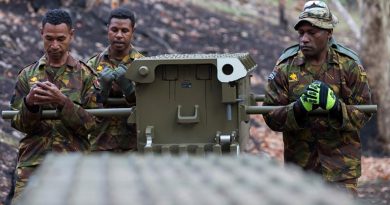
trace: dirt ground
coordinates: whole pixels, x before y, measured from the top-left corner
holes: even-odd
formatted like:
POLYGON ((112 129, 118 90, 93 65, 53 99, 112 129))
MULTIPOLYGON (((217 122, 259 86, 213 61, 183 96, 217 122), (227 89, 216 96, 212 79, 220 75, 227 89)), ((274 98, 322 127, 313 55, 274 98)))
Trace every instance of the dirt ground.
MULTIPOLYGON (((208 9, 200 5, 203 1, 195 1, 200 4, 187 3, 192 1, 165 0, 130 1, 128 7, 137 13, 137 19, 134 46, 144 53, 149 56, 167 53, 234 53, 249 52, 258 65, 252 84, 255 94, 262 94, 266 78, 271 71, 276 60, 284 49, 295 42, 295 34, 293 30, 279 25, 277 8, 274 4, 260 3, 261 5, 242 4, 236 2, 250 2, 248 1, 214 1, 208 9), (215 3, 219 2, 234 2, 229 5, 215 3), (228 9, 234 7, 235 11, 228 9)), ((23 0, 17 0, 6 3, 0 0, 0 110, 9 110, 9 102, 18 71, 25 66, 34 62, 43 54, 39 31, 41 17, 45 10, 44 6, 34 11, 23 0)), ((104 49, 106 42, 106 18, 110 9, 108 5, 102 4, 91 9, 76 5, 67 7, 75 22, 76 34, 71 52, 76 56, 85 60, 90 56, 104 49)), ((363 158, 363 175, 360 181, 359 198, 366 204, 390 204, 390 189, 389 159, 376 154, 375 158, 368 154, 377 152, 364 144, 367 156, 363 158)), ((280 160, 283 152, 280 133, 273 132, 267 128, 260 116, 254 116, 252 120, 251 141, 247 149, 251 153, 258 154, 265 153, 280 160)), ((1 141, 0 146, 1 163, 0 168, 0 205, 8 192, 17 152, 15 147, 1 141)), ((17 141, 22 135, 13 129, 7 121, 0 119, 0 130, 17 141)), ((354 46, 347 33, 342 34, 341 38, 349 46, 354 46)), ((374 129, 367 133, 375 133, 374 129)))

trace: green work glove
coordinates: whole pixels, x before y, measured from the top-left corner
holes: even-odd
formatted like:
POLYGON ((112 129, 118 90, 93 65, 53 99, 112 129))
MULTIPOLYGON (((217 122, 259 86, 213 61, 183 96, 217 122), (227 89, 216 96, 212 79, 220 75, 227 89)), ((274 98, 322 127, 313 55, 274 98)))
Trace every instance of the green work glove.
POLYGON ((308 86, 297 101, 300 108, 305 111, 308 112, 309 112, 315 109, 319 106, 320 98, 320 87, 321 83, 318 81, 316 81, 314 82, 308 86))
POLYGON ((321 82, 320 95, 320 105, 322 109, 327 110, 333 110, 337 109, 338 103, 339 103, 338 100, 333 91, 327 84, 321 82))
POLYGON ((300 109, 304 111, 309 112, 313 110, 313 103, 308 100, 308 95, 307 97, 306 92, 304 92, 298 99, 296 102, 300 108, 300 109))
POLYGON ((315 81, 309 85, 306 89, 305 93, 307 97, 307 101, 311 102, 312 104, 317 106, 318 107, 320 103, 320 95, 321 81, 315 81))
POLYGON ((113 69, 107 66, 105 66, 103 70, 98 74, 100 85, 101 85, 101 89, 100 93, 101 101, 104 102, 107 100, 112 86, 112 82, 114 81, 115 77, 113 69))
POLYGON ((116 68, 114 72, 115 78, 116 83, 118 84, 122 91, 125 96, 127 97, 133 94, 134 90, 134 87, 132 81, 126 78, 125 75, 127 68, 125 65, 121 64, 119 64, 117 68, 116 68))

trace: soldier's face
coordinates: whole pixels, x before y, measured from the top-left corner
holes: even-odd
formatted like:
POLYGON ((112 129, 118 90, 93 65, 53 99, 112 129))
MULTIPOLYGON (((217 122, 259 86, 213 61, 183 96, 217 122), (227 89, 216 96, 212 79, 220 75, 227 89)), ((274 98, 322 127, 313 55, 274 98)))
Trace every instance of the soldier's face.
POLYGON ((311 25, 311 24, 307 22, 303 22, 299 27, 297 30, 299 35, 299 42, 300 48, 303 53, 306 57, 316 57, 327 50, 328 41, 332 35, 332 31, 330 30, 326 30, 315 27, 311 25))
POLYGON ((109 25, 108 26, 108 38, 110 45, 111 50, 117 51, 120 52, 127 50, 130 46, 131 41, 133 34, 134 29, 133 28, 130 19, 124 19, 112 18, 109 25))
POLYGON ((43 39, 44 47, 46 53, 50 60, 58 60, 62 58, 66 53, 69 49, 69 46, 74 33, 73 29, 71 29, 64 23, 58 24, 60 25, 55 25, 48 23, 46 23, 42 29, 41 31, 41 35, 43 39))

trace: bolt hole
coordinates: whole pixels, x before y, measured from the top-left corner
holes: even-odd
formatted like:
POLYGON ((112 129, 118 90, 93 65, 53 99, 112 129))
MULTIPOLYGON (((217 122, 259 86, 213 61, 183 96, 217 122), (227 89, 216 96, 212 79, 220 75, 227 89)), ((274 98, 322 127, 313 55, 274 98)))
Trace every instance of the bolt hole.
POLYGON ((222 72, 226 75, 229 75, 233 73, 233 66, 229 64, 225 64, 222 68, 222 72))

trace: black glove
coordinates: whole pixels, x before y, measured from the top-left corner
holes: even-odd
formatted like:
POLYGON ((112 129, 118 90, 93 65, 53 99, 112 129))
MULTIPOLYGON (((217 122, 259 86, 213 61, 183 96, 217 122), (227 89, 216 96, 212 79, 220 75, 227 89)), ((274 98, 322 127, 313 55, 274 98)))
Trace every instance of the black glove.
POLYGON ((326 84, 320 81, 316 81, 319 82, 320 82, 320 102, 319 104, 322 109, 327 110, 333 111, 337 110, 340 102, 339 103, 338 99, 331 88, 326 84))
POLYGON ((121 64, 119 64, 117 68, 116 68, 114 72, 115 78, 116 83, 118 84, 122 91, 125 96, 127 97, 133 94, 134 90, 134 86, 131 80, 127 79, 125 76, 126 70, 127 72, 127 68, 125 65, 121 64))
POLYGON ((104 102, 107 100, 112 86, 112 83, 114 80, 115 79, 114 70, 107 66, 105 66, 103 70, 99 73, 99 80, 101 87, 100 95, 103 103, 104 102))

